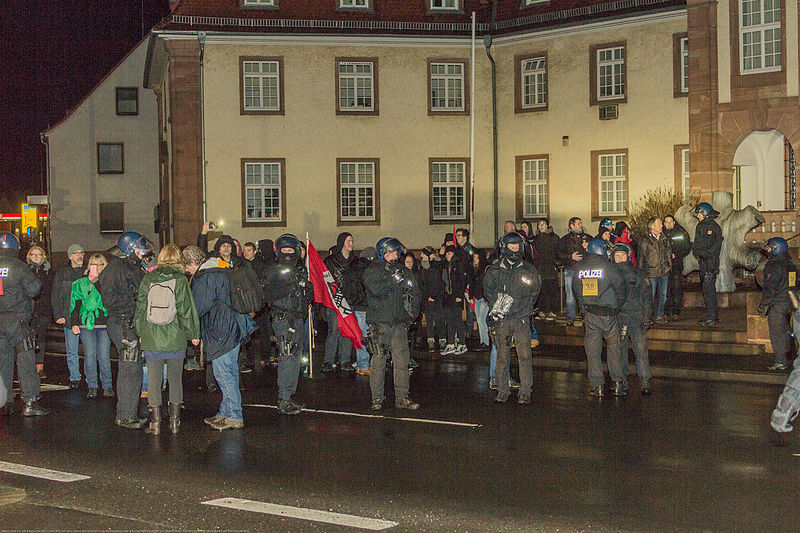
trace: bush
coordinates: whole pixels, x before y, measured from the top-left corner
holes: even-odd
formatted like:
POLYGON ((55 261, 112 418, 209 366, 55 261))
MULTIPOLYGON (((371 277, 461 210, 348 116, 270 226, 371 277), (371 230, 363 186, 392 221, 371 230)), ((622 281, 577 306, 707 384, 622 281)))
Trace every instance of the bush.
POLYGON ((671 187, 664 186, 649 191, 636 200, 631 206, 629 213, 628 222, 634 237, 638 241, 648 234, 649 229, 647 225, 648 219, 652 216, 662 217, 668 214, 674 214, 679 207, 687 203, 694 206, 700 199, 693 194, 688 200, 684 200, 682 191, 676 191, 671 187))

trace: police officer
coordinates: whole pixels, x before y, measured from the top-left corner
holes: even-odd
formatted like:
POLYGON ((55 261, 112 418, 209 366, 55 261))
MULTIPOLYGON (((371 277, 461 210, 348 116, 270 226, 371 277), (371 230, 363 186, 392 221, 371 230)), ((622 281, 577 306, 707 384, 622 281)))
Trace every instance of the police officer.
POLYGON ((278 409, 281 414, 292 415, 301 413, 303 406, 290 398, 296 391, 300 370, 300 350, 305 332, 304 321, 310 304, 314 298, 314 290, 301 256, 301 243, 293 234, 284 234, 275 241, 277 262, 269 266, 265 272, 264 283, 266 304, 270 306, 272 327, 277 339, 278 351, 278 388, 279 394, 278 409))
POLYGON ((505 403, 510 395, 509 379, 509 367, 512 338, 515 343, 519 363, 520 385, 518 396, 518 404, 530 404, 533 375, 532 366, 530 318, 541 287, 540 276, 534 266, 522 259, 525 242, 524 238, 516 231, 504 235, 500 240, 501 259, 488 267, 483 281, 484 295, 488 302, 490 310, 489 314, 490 332, 497 349, 497 358, 495 371, 498 393, 494 401, 500 403, 505 403))
POLYGON ((797 267, 789 260, 787 240, 779 237, 773 237, 768 240, 764 247, 768 260, 765 266, 762 287, 762 296, 759 308, 759 314, 768 318, 768 322, 770 338, 774 351, 774 363, 768 367, 769 370, 781 372, 788 369, 788 357, 794 346, 790 321, 793 307, 789 294, 789 289, 794 289, 797 283, 797 267))
POLYGON ((390 352, 392 357, 395 394, 395 406, 403 409, 416 410, 420 405, 409 398, 409 362, 410 356, 407 335, 407 329, 414 321, 419 313, 421 302, 421 293, 412 271, 398 261, 403 248, 398 238, 386 237, 378 241, 376 248, 376 260, 367 267, 362 275, 367 294, 367 313, 366 317, 369 329, 372 356, 370 368, 370 384, 372 400, 371 409, 377 412, 384 408, 384 392, 386 359, 390 352))
POLYGON ((572 289, 575 296, 584 312, 585 337, 584 342, 588 365, 588 372, 591 388, 591 396, 603 397, 603 370, 601 358, 603 339, 606 341, 609 372, 614 383, 613 392, 614 396, 624 396, 627 392, 627 380, 623 370, 618 313, 626 299, 627 289, 625 281, 616 266, 609 262, 607 254, 607 243, 602 239, 593 239, 588 245, 586 258, 580 263, 572 283, 572 289))
POLYGON ((721 247, 723 238, 721 227, 712 219, 720 214, 708 203, 704 202, 695 206, 695 215, 700 221, 695 230, 695 237, 692 244, 692 253, 698 258, 701 281, 701 287, 706 309, 706 318, 699 321, 700 325, 718 325, 719 323, 716 289, 716 279, 719 269, 721 247))
POLYGON ((6 416, 13 413, 13 378, 15 357, 24 407, 23 416, 47 415, 50 411, 38 405, 40 386, 40 380, 36 370, 33 333, 29 327, 34 298, 40 294, 41 283, 27 266, 18 259, 19 242, 13 234, 0 232, 0 399, 3 405, 0 414, 6 416))
POLYGON ((121 235, 117 242, 118 254, 102 271, 96 283, 96 287, 108 312, 107 331, 119 355, 117 383, 117 401, 116 424, 127 429, 142 429, 148 420, 139 418, 138 411, 143 372, 144 359, 138 344, 138 337, 134 330, 134 316, 139 286, 146 272, 146 266, 153 258, 153 248, 146 238, 135 232, 126 232, 121 235))

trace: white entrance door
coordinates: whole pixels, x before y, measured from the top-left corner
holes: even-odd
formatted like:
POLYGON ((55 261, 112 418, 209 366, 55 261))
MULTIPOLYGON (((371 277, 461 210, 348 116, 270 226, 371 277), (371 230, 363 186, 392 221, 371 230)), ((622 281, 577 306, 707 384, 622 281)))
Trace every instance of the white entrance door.
POLYGON ((739 171, 738 176, 739 183, 734 183, 734 190, 740 187, 741 193, 740 209, 751 204, 760 211, 782 211, 786 209, 785 198, 784 135, 776 130, 761 132, 752 132, 737 148, 734 159, 734 167, 738 167, 739 171))

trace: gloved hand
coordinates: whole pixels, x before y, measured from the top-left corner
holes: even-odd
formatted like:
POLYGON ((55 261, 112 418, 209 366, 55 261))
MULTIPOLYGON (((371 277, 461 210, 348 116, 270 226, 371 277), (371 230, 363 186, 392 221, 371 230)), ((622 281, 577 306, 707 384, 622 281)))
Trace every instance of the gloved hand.
POLYGON ((405 280, 403 270, 398 268, 393 272, 392 277, 397 283, 401 283, 405 280))

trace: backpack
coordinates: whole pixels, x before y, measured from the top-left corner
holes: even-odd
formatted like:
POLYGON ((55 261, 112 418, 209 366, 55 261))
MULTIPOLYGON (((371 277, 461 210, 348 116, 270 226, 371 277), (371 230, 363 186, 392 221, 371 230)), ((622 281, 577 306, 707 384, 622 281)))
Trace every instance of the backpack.
POLYGON ((173 278, 166 281, 152 283, 148 289, 147 300, 146 318, 149 323, 156 325, 165 325, 171 323, 175 318, 177 314, 175 295, 176 279, 173 278))
POLYGON ((230 284, 231 306, 236 312, 245 314, 254 313, 260 310, 264 304, 264 294, 262 285, 258 276, 252 268, 244 266, 236 268, 229 269, 228 273, 230 284))

